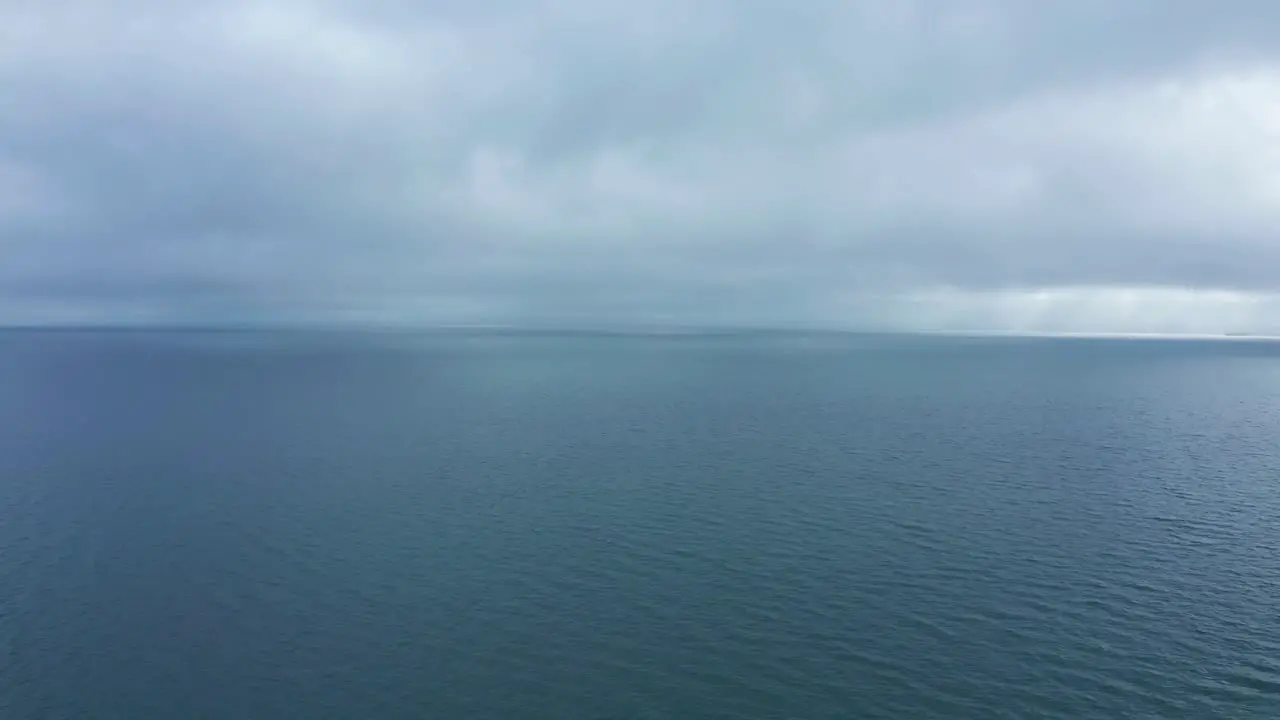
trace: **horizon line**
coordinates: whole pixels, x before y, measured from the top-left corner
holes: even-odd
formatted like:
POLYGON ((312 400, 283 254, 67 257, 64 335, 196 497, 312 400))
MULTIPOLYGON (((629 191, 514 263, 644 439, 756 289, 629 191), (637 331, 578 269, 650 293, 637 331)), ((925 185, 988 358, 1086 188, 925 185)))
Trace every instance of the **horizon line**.
POLYGON ((0 323, 0 332, 34 331, 235 332, 451 332, 566 333, 636 335, 672 334, 703 335, 734 333, 850 335, 900 335, 904 336, 1009 339, 1027 338, 1060 339, 1176 340, 1255 341, 1280 341, 1280 334, 1250 333, 1234 331, 1218 333, 1138 331, 1063 331, 984 329, 843 328, 770 325, 622 323, 604 325, 600 324, 426 323, 395 323, 295 321, 273 322, 186 322, 169 323, 149 322, 70 322, 0 323))

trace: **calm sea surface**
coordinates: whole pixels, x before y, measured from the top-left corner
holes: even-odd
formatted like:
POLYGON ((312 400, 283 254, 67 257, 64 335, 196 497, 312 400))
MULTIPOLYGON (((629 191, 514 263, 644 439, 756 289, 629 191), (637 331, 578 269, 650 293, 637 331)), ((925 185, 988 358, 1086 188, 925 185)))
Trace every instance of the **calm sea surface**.
POLYGON ((0 334, 0 718, 175 718, 894 718, 1280 718, 1280 344, 1245 342, 966 339, 797 335, 676 336, 6 331, 0 334))

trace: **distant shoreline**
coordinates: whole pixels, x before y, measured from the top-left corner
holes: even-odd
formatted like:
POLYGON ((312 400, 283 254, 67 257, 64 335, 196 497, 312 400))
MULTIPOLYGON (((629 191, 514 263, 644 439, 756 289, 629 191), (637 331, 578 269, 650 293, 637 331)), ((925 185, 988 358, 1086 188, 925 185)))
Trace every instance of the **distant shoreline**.
POLYGON ((1229 333, 1221 334, 1199 333, 1133 333, 1111 332, 1022 332, 996 331, 923 331, 910 334, 947 337, 994 338, 1097 339, 1140 340, 1253 341, 1280 342, 1280 335, 1229 333))

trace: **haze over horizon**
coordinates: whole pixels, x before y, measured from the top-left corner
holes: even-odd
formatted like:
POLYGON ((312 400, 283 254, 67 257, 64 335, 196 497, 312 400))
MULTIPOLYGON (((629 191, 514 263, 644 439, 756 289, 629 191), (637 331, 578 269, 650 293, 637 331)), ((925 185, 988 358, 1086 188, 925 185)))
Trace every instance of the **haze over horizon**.
POLYGON ((118 2, 11 0, 0 11, 0 324, 87 323, 670 324, 858 329, 1280 334, 1280 11, 1265 2, 924 0, 834 2, 542 0, 494 3, 291 0, 122 0, 118 2))

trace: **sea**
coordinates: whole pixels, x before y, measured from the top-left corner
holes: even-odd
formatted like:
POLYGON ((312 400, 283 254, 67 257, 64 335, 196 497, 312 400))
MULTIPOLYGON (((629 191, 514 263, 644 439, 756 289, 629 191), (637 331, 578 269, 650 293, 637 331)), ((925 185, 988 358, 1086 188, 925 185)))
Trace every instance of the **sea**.
POLYGON ((821 718, 949 719, 1280 718, 1280 343, 1258 340, 966 337, 822 333, 60 329, 0 331, 0 717, 8 720, 262 718, 592 719, 821 718))

